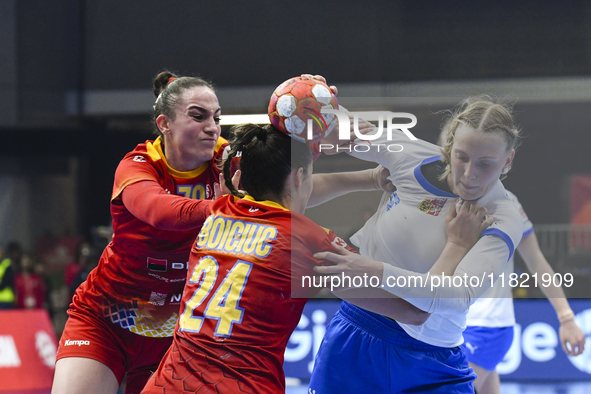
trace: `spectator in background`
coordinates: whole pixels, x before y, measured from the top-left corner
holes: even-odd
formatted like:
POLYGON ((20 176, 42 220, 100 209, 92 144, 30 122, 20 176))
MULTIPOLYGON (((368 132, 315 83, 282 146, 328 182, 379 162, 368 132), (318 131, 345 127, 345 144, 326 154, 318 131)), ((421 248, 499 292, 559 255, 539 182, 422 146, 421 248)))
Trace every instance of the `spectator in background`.
POLYGON ((14 308, 15 304, 14 275, 15 267, 19 264, 22 252, 22 248, 18 242, 12 242, 8 244, 6 256, 5 257, 0 249, 0 309, 9 309, 14 308))
POLYGON ((79 255, 77 267, 77 270, 73 276, 68 279, 68 273, 66 270, 66 283, 68 286, 70 300, 71 299, 79 286, 84 282, 85 282, 89 274, 97 265, 97 258, 95 250, 88 242, 82 242, 79 251, 79 255))
MULTIPOLYGON (((64 271, 64 282, 67 287, 71 289, 73 284, 74 278, 76 278, 79 272, 89 259, 95 257, 92 254, 92 248, 89 242, 85 241, 82 241, 77 245, 75 253, 74 260, 67 264, 64 271)), ((81 282, 77 284, 78 286, 81 282)), ((76 286, 74 290, 78 287, 76 286)))
POLYGON ((35 259, 29 253, 23 253, 20 266, 15 277, 16 303, 16 308, 29 309, 38 309, 46 307, 46 286, 43 277, 36 270, 36 266, 35 259))

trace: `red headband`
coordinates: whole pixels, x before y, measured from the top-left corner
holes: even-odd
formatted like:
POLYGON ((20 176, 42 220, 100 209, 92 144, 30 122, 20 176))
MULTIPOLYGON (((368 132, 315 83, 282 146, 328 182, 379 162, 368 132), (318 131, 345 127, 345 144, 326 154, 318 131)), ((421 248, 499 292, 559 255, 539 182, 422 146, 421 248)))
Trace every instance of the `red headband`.
POLYGON ((177 78, 173 77, 170 77, 167 82, 167 86, 169 84, 177 78))

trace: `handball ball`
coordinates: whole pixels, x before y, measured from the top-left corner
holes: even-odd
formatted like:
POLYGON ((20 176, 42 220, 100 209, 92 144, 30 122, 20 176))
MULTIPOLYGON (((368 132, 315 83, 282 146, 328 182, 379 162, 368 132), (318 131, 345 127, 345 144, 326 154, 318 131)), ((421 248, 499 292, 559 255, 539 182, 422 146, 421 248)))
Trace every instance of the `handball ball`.
POLYGON ((321 109, 338 109, 337 98, 326 84, 314 79, 302 76, 289 79, 277 87, 271 97, 268 109, 268 113, 271 124, 281 131, 302 142, 306 142, 311 145, 317 143, 329 134, 338 123, 335 114, 321 113, 321 109), (312 124, 312 134, 308 130, 308 123, 312 124))

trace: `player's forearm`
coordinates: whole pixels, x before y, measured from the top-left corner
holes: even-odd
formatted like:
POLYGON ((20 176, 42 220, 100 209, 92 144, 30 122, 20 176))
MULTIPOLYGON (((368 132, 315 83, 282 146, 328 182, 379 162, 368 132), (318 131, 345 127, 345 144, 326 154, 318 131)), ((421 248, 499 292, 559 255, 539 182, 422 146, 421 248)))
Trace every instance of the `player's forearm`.
POLYGON ((438 275, 453 275, 458 265, 467 253, 469 249, 462 246, 454 243, 448 242, 445 247, 442 253, 437 260, 433 266, 429 271, 431 274, 438 275))
POLYGON ((313 174, 313 189, 307 207, 313 207, 319 205, 327 201, 354 191, 360 191, 381 190, 378 176, 376 176, 375 169, 369 169, 360 171, 335 173, 313 174))
MULTIPOLYGON (((536 273, 538 278, 547 277, 553 278, 555 273, 543 254, 540 249, 535 233, 531 233, 520 242, 520 245, 516 248, 531 274, 536 273)), ((543 293, 553 306, 558 316, 568 313, 571 309, 569 305, 562 287, 554 285, 554 280, 549 286, 539 286, 543 293)))
POLYGON ((488 236, 483 238, 465 255, 452 276, 446 275, 414 272, 388 264, 383 264, 383 271, 381 284, 383 289, 397 296, 406 300, 421 310, 431 313, 446 313, 461 314, 466 312, 472 303, 492 286, 490 277, 497 277, 504 268, 510 253, 506 243, 500 237, 488 236))
POLYGON ((140 181, 127 186, 122 193, 121 197, 124 204, 128 211, 137 218, 154 227, 163 230, 181 231, 194 229, 200 227, 203 223, 205 219, 205 215, 204 211, 205 207, 204 200, 195 200, 169 194, 156 182, 150 181, 140 181))
MULTIPOLYGON (((539 287, 546 298, 550 301, 557 313, 563 310, 570 310, 566 296, 563 289, 559 286, 555 286, 553 282, 548 286, 541 286, 539 287)), ((546 269, 540 269, 530 272, 534 273, 534 272, 538 274, 538 278, 542 278, 547 277, 554 278, 554 271, 548 264, 546 269)))
MULTIPOLYGON (((554 281, 553 280, 550 286, 540 286, 540 288, 545 297, 549 300, 559 317, 567 314, 572 311, 562 287, 554 285, 554 281)), ((554 271, 540 252, 540 257, 543 261, 534 269, 528 266, 528 267, 532 273, 537 273, 539 278, 546 277, 554 278, 554 271), (549 274, 545 276, 544 274, 549 274)))

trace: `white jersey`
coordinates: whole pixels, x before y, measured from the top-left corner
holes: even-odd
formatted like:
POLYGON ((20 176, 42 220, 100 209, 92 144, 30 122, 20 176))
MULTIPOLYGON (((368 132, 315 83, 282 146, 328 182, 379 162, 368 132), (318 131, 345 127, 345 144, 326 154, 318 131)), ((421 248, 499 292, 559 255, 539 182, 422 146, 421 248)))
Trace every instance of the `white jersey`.
MULTIPOLYGON (((494 283, 493 287, 486 292, 472 304, 468 313, 466 322, 467 326, 496 327, 509 327, 515 325, 515 318, 512 295, 512 288, 508 285, 509 275, 514 271, 514 256, 512 256, 505 268, 504 275, 505 281, 504 285, 498 281, 494 283)), ((523 232, 522 239, 533 232, 533 226, 515 195, 509 191, 507 191, 508 196, 513 200, 522 217, 523 223, 523 232)))
POLYGON ((455 286, 431 288, 428 272, 443 251, 447 239, 445 220, 448 210, 455 207, 457 196, 432 185, 424 176, 422 170, 439 162, 441 151, 439 147, 422 140, 412 141, 399 130, 392 132, 392 140, 386 140, 386 132, 379 138, 369 142, 357 140, 357 151, 349 153, 360 159, 379 163, 390 170, 390 179, 398 189, 389 195, 384 195, 376 213, 350 240, 360 248, 360 253, 374 260, 384 262, 383 288, 431 314, 424 324, 417 326, 398 323, 412 337, 435 346, 452 347, 460 345, 463 341, 462 333, 466 325, 466 316, 469 306, 491 286, 491 281, 503 271, 522 235, 522 220, 514 204, 507 196, 502 184, 499 180, 489 192, 478 200, 496 220, 484 233, 482 237, 458 265, 454 276, 477 277, 480 281, 480 286, 455 286), (425 285, 412 285, 409 279, 407 286, 389 286, 388 277, 413 277, 425 285), (400 150, 399 145, 404 148, 399 152, 388 152, 387 146, 392 146, 391 150, 400 150))

